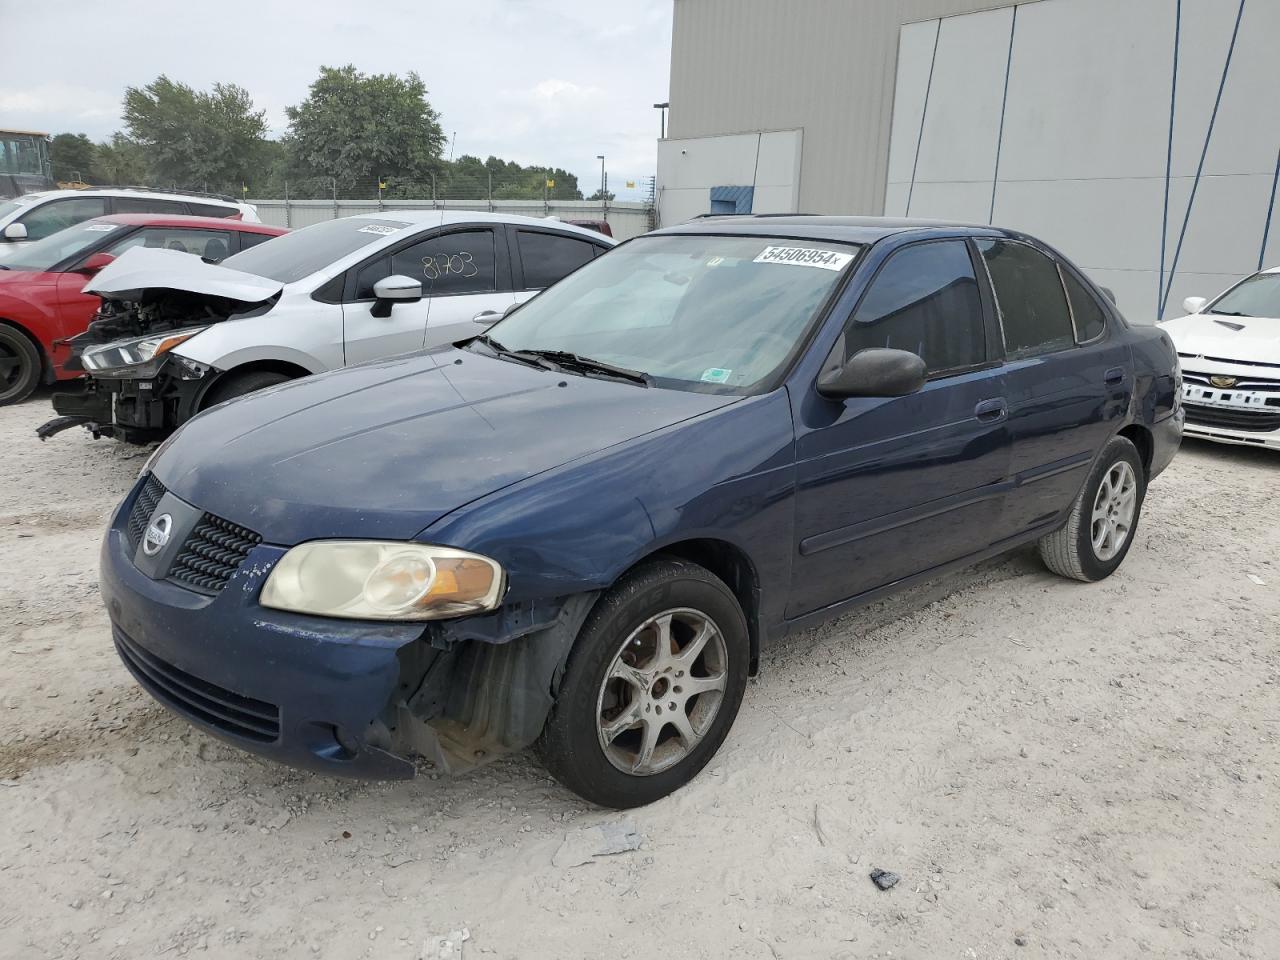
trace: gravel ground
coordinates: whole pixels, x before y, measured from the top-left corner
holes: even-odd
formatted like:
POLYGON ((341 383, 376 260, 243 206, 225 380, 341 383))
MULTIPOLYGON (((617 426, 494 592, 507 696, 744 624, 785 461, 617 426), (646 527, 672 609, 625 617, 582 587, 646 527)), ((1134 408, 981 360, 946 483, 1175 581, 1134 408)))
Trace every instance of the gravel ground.
POLYGON ((68 433, 42 446, 31 431, 50 414, 45 394, 0 412, 0 526, 6 584, 0 595, 0 957, 437 957, 898 958, 1099 957, 1276 958, 1280 945, 1280 457, 1247 449, 1188 445, 1152 490, 1133 551, 1116 577, 1090 587, 1053 577, 1026 551, 863 610, 770 649, 723 751, 695 782, 675 796, 625 816, 588 807, 557 786, 529 757, 507 758, 464 778, 375 785, 330 780, 264 763, 198 733, 142 695, 115 658, 96 588, 96 553, 105 516, 139 471, 147 452, 68 433), (590 859, 601 826, 641 835, 639 849, 590 859), (902 882, 882 892, 867 877, 874 867, 897 872, 902 882))

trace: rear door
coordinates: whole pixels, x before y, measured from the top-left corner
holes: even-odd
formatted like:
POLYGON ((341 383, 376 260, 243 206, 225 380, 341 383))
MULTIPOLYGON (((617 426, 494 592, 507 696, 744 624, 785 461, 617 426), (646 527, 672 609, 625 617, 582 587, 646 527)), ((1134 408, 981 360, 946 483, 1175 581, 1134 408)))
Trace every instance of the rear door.
POLYGON ((994 529, 1008 473, 1010 453, 1005 400, 993 316, 978 276, 975 251, 961 238, 914 243, 891 254, 876 273, 826 365, 828 369, 865 348, 888 347, 912 351, 925 359, 929 378, 923 390, 907 397, 828 400, 811 393, 796 410, 797 456, 796 551, 787 617, 800 616, 982 550, 998 539, 994 529))
POLYGON ((1133 381, 1128 347, 1109 328, 1108 314, 1071 268, 1028 243, 1007 239, 979 239, 975 243, 991 283, 1001 322, 1012 447, 1011 473, 1013 482, 1000 523, 1004 536, 1017 536, 1051 521, 1073 503, 1096 453, 1120 427, 1129 407, 1133 381))

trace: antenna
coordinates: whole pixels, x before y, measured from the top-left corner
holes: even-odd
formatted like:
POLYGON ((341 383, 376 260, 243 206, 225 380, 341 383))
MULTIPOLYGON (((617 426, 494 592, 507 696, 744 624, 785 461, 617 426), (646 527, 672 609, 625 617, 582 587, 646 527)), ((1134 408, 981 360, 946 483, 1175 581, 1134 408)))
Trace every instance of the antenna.
POLYGON ((451 135, 450 148, 450 152, 448 160, 450 163, 453 161, 454 149, 456 142, 456 130, 451 135))

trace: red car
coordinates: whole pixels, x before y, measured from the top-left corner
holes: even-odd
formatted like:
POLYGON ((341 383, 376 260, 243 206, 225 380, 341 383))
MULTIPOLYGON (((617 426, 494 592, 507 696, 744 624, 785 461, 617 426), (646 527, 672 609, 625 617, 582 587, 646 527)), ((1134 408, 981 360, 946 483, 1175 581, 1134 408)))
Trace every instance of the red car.
POLYGON ((214 262, 288 231, 263 224, 208 217, 132 214, 106 216, 82 222, 29 245, 0 262, 0 406, 25 399, 39 383, 80 376, 80 371, 62 369, 69 353, 65 340, 84 332, 100 304, 98 297, 81 293, 89 278, 126 250, 137 245, 185 251, 214 262))

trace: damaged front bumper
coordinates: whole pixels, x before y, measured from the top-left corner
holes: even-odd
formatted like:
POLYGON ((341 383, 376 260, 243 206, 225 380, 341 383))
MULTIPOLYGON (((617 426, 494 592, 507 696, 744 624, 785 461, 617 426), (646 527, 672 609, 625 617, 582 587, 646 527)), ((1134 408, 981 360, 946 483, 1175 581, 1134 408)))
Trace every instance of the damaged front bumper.
POLYGON ((287 548, 258 543, 223 588, 211 596, 148 574, 128 534, 128 518, 144 484, 140 482, 114 515, 102 547, 101 586, 118 655, 140 685, 165 706, 212 735, 257 754, 318 773, 370 779, 412 778, 421 759, 447 772, 459 772, 532 743, 543 727, 570 646, 596 595, 590 594, 511 606, 485 616, 422 624, 349 621, 291 614, 258 606, 260 587, 287 548))
POLYGON ((173 354, 166 354, 157 360, 131 368, 121 368, 90 375, 77 383, 76 388, 56 391, 52 398, 53 408, 60 415, 38 428, 37 433, 43 440, 74 426, 84 426, 97 438, 107 435, 130 443, 145 444, 162 439, 195 414, 207 384, 220 371, 173 354))

